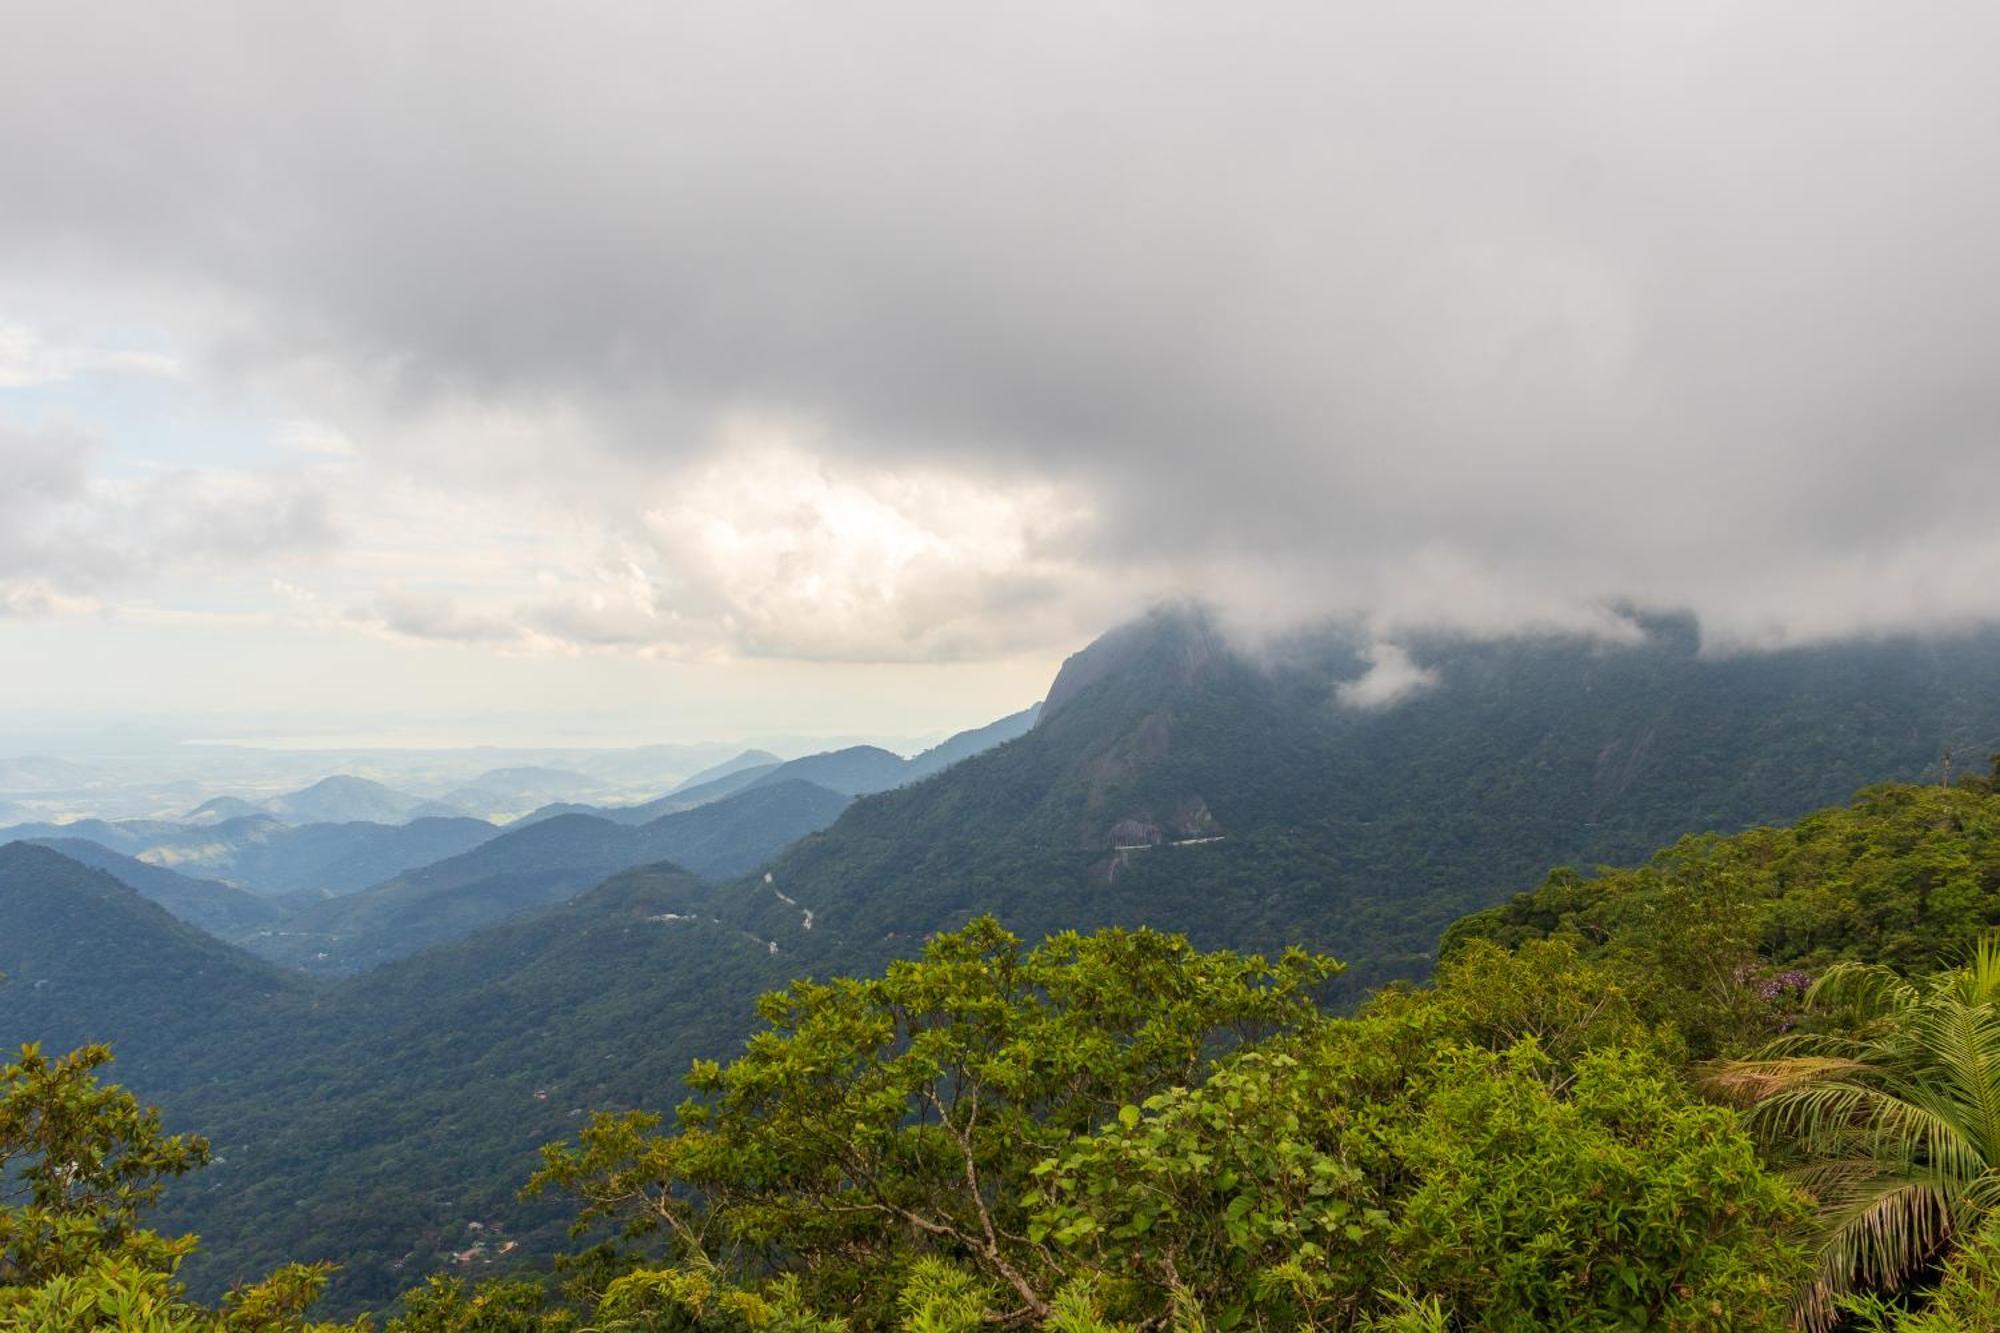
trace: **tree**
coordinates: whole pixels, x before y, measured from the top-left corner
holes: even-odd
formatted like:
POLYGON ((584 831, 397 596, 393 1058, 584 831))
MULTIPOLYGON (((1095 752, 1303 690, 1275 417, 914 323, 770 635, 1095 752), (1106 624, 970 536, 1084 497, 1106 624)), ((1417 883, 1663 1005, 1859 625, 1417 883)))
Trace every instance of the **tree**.
POLYGON ((1408 1291, 1436 1302, 1458 1329, 1583 1330, 1646 1328, 1721 1330, 1782 1329, 1805 1264, 1792 1238, 1806 1212, 1799 1196, 1761 1167, 1753 1143, 1726 1109, 1699 1104, 1650 1055, 1620 1049, 1581 1056, 1572 1077, 1564 1076, 1532 1040, 1500 1053, 1463 1051, 1441 1059, 1420 1116, 1396 1125, 1388 1134, 1399 1165, 1415 1186, 1399 1206, 1388 1240, 1389 1267, 1408 1291))
POLYGON ((1828 971, 1807 992, 1807 1013, 1838 1022, 1837 1031, 1797 1033, 1774 1041, 1754 1059, 1718 1061, 1706 1071, 1707 1086, 1748 1106, 1750 1124, 1799 1161, 1793 1177, 1819 1203, 1821 1227, 1815 1275, 1799 1300, 1799 1317, 1813 1328, 1831 1327, 1843 1299, 1859 1291, 1901 1291, 1954 1253, 2000 1200, 2000 937, 1989 935, 1976 942, 1964 965, 1914 982, 1881 965, 1845 964, 1828 971))
POLYGON ((142 1226, 141 1217, 169 1181, 207 1162, 209 1145, 198 1137, 166 1135, 157 1109, 143 1106, 125 1089, 99 1082, 98 1073, 112 1059, 108 1047, 90 1045, 52 1060, 28 1044, 15 1062, 0 1066, 0 1330, 119 1328, 157 1333, 272 1333, 309 1327, 303 1313, 317 1296, 328 1270, 323 1266, 293 1266, 232 1294, 218 1310, 188 1302, 173 1275, 196 1242, 193 1237, 167 1238, 142 1226))
POLYGON ((1201 1085, 1168 1089, 1074 1143, 1044 1170, 1043 1202, 1030 1227, 1088 1264, 1110 1313, 1152 1328, 1193 1310, 1215 1328, 1430 1329, 1781 1328, 1805 1265, 1790 1234, 1804 1217, 1801 1199, 1764 1169, 1731 1112, 1695 1101, 1668 1069, 1659 1038, 1638 1021, 1609 973, 1560 940, 1527 943, 1517 955, 1477 940, 1442 968, 1434 988, 1384 993, 1357 1017, 1222 1059, 1201 1085))
POLYGON ((145 1269, 171 1270, 193 1245, 192 1239, 168 1240, 139 1226, 141 1211, 156 1202, 166 1182, 206 1163, 209 1145, 197 1137, 165 1135, 157 1109, 145 1108, 121 1088, 100 1085, 95 1075, 112 1059, 108 1047, 90 1046, 52 1060, 29 1044, 16 1062, 0 1068, 0 1287, 23 1288, 74 1275, 106 1260, 129 1261, 145 1269))
POLYGON ((800 982, 759 1002, 766 1026, 731 1064, 696 1063, 674 1134, 659 1135, 657 1116, 598 1116, 575 1145, 552 1145, 531 1188, 566 1188, 584 1200, 583 1224, 613 1219, 632 1237, 661 1236, 675 1282, 716 1272, 791 1271, 814 1308, 852 1313, 860 1324, 891 1323, 911 1262, 927 1255, 955 1263, 1004 1294, 1010 1316, 1050 1319, 1067 1276, 1062 1257, 1030 1231, 1025 1200, 1035 1167, 1077 1136, 1164 1089, 1196 1080, 1212 1056, 1239 1043, 1324 1022, 1311 991, 1340 970, 1335 961, 1294 951, 1278 959, 1195 951, 1184 938, 1145 930, 1055 935, 1030 950, 988 917, 930 941, 919 960, 892 963, 880 979, 800 982))
POLYGON ((799 984, 764 1001, 767 1026, 731 1065, 698 1067, 674 1134, 647 1117, 599 1117, 576 1144, 552 1146, 537 1184, 570 1189, 585 1200, 584 1224, 615 1220, 648 1251, 577 1297, 593 1325, 819 1333, 879 1328, 955 1333, 994 1324, 1080 1333, 1143 1329, 1779 1328, 1806 1266, 1789 1234, 1805 1214, 1798 1195, 1766 1172, 1732 1111, 1695 1101, 1668 1066, 1680 1042, 1643 1021, 1607 966, 1580 959, 1571 939, 1529 942, 1517 954, 1474 940, 1427 989, 1393 988, 1350 1019, 1323 1013, 1311 992, 1336 969, 1329 960, 1196 953, 1181 939, 1145 931, 1056 936, 1034 951, 982 920, 873 980, 799 984))

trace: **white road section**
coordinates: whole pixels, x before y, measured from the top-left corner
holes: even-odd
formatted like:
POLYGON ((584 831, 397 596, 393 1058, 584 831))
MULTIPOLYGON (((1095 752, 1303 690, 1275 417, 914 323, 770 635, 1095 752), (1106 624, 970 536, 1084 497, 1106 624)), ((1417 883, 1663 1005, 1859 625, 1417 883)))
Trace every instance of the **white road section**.
POLYGON ((802 928, 809 931, 813 928, 814 914, 811 909, 804 908, 794 899, 787 895, 782 891, 775 888, 772 875, 768 871, 764 877, 765 884, 773 886, 773 892, 780 901, 801 911, 802 915, 802 928))

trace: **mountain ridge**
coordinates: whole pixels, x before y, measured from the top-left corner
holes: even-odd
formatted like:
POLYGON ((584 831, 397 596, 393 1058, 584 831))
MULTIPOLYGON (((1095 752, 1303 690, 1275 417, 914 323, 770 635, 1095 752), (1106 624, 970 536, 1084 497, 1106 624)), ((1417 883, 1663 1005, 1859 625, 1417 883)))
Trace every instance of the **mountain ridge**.
MULTIPOLYGON (((1344 707, 1340 688, 1369 671, 1366 640, 1344 629, 1303 636, 1246 656, 1204 619, 1164 613, 1071 662, 1031 729, 923 781, 856 799, 831 826, 794 844, 763 871, 712 885, 668 869, 626 871, 574 897, 353 978, 282 993, 249 1018, 230 1007, 198 1040, 154 1033, 133 1054, 141 1092, 176 1097, 243 1173, 227 1188, 175 1199, 173 1217, 210 1237, 211 1255, 191 1278, 213 1286, 269 1257, 345 1259, 337 1299, 354 1304, 408 1284, 393 1263, 469 1217, 501 1219, 535 1241, 560 1231, 555 1218, 510 1202, 538 1138, 562 1136, 582 1106, 669 1108, 687 1059, 724 1053, 748 1030, 754 992, 795 975, 865 974, 978 913, 995 912, 1020 935, 1134 922, 1189 932, 1198 944, 1270 951, 1295 942, 1348 959, 1347 995, 1386 978, 1423 976, 1446 924, 1543 880, 1551 866, 1637 860, 1688 832, 1791 819, 1876 780, 1921 775, 1944 745, 2000 736, 2000 633, 1850 645, 1744 660, 1706 660, 1686 637, 1663 631, 1624 647, 1571 639, 1412 645, 1436 685, 1383 710, 1344 707), (342 1239, 298 1222, 270 1223, 295 1198, 325 1199, 342 1239)), ((19 1019, 0 990, 0 1037, 19 1019)))
POLYGON ((743 875, 798 839, 829 825, 849 802, 846 796, 794 779, 631 826, 580 813, 564 814, 508 831, 457 856, 423 866, 359 892, 315 904, 240 942, 260 957, 317 972, 342 974, 361 971, 496 923, 518 913, 559 903, 630 867, 669 861, 698 877, 743 875))

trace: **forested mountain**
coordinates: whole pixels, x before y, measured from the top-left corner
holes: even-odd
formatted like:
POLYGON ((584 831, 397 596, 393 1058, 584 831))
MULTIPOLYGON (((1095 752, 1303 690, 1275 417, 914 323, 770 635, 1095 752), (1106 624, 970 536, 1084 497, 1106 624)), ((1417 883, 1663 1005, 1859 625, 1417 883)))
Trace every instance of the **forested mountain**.
MULTIPOLYGON (((183 923, 110 876, 42 846, 18 842, 0 846, 0 1047, 11 1049, 28 1040, 65 1048, 91 1041, 116 1042, 144 1084, 178 1085, 174 1065, 221 1036, 259 1027, 275 1012, 272 1003, 298 991, 303 981, 183 923)), ((211 1073, 225 1067, 221 1051, 205 1062, 211 1073)))
POLYGON ((399 792, 380 783, 349 775, 331 775, 304 789, 261 802, 259 809, 290 824, 374 822, 392 825, 420 818, 460 818, 467 812, 444 803, 399 792))
POLYGON ((749 751, 693 777, 660 798, 634 805, 601 806, 573 803, 552 803, 515 822, 523 825, 565 814, 586 814, 624 824, 643 824, 664 815, 715 802, 753 787, 801 781, 850 796, 879 792, 925 778, 1026 732, 1039 714, 1040 704, 981 727, 962 732, 908 760, 875 746, 857 746, 781 761, 764 751, 749 751))
MULTIPOLYGON (((1307 945, 1348 959, 1347 999, 1368 982, 1423 973, 1449 922, 1540 880, 1550 865, 1633 861, 1684 833, 1790 819, 1872 780, 1923 775, 1947 746, 1977 753, 2000 732, 2000 637, 1878 642, 1717 660, 1701 657, 1688 625, 1658 621, 1644 643, 1619 647, 1565 640, 1411 645, 1431 687, 1384 708, 1349 707, 1340 690, 1368 669, 1360 642, 1330 633, 1239 652, 1199 613, 1152 616, 1071 659, 1031 731, 922 782, 857 800, 832 826, 791 848, 763 874, 712 887, 670 875, 627 875, 570 903, 297 998, 290 992, 195 1043, 122 1022, 129 1081, 216 1137, 229 1167, 173 1201, 174 1216, 208 1236, 207 1279, 249 1271, 246 1259, 345 1257, 339 1299, 380 1299, 429 1264, 475 1219, 552 1237, 553 1216, 509 1203, 533 1141, 561 1134, 586 1105, 671 1106, 688 1057, 723 1054, 746 1029, 752 992, 793 974, 863 974, 988 910, 1030 940, 1057 928, 1142 923, 1189 932, 1202 947, 1307 945), (277 1210, 275 1200, 319 1200, 306 1210, 277 1210)), ((0 1039, 37 1035, 0 990, 0 1039)), ((631 832, 584 822, 591 838, 631 832)), ((121 1000, 97 998, 109 1024, 121 1000)))
POLYGON ((264 813, 203 826, 151 821, 78 821, 67 824, 28 824, 0 830, 0 839, 84 839, 116 852, 198 877, 217 879, 266 895, 352 893, 408 870, 462 853, 497 835, 501 829, 482 820, 421 818, 405 823, 287 824, 264 813))
POLYGON ((37 839, 37 844, 58 852, 76 862, 108 874, 183 921, 225 941, 237 941, 281 919, 286 909, 277 902, 216 881, 194 878, 114 852, 86 839, 37 839))
MULTIPOLYGON (((2000 737, 2000 697, 1981 685, 2000 677, 2000 635, 1854 644, 1716 659, 1700 656, 1691 624, 1657 620, 1645 642, 1623 647, 1560 639, 1481 644, 1434 640, 1413 649, 1436 683, 1388 708, 1348 708, 1337 692, 1366 669, 1355 641, 1334 633, 1267 645, 1255 659, 1235 650, 1200 612, 1166 612, 1109 635, 1065 664, 1032 731, 928 781, 859 801, 833 829, 780 857, 772 874, 831 931, 860 942, 941 927, 993 909, 1031 938, 1053 928, 1145 923, 1187 930, 1200 943, 1261 947, 1295 941, 1351 959, 1349 985, 1423 973, 1443 927, 1557 865, 1627 862, 1689 830, 1731 830, 1795 817, 1871 781, 1933 772, 1946 748, 1979 755, 2000 737)), ((784 915, 773 908, 761 925, 780 931, 784 915)))
POLYGON ((185 823, 198 825, 215 824, 231 820, 256 817, 265 813, 257 804, 244 798, 224 795, 208 799, 187 813, 185 823))
MULTIPOLYGON (((934 1299, 973 1303, 955 1328, 975 1328, 1003 1273, 1032 1295, 1068 1274, 1102 1272, 1088 1303, 1137 1314, 1164 1297, 1153 1266, 1171 1262, 1205 1308, 1245 1306, 1296 1321, 1296 1304, 1393 1312, 1395 1292, 1423 1298, 1436 1318, 1378 1328, 1539 1327, 1595 1309, 1602 1327, 1634 1326, 1664 1302, 1680 1327, 1777 1329, 1812 1265, 1806 1199, 1757 1166, 1735 1117, 1690 1097, 1710 1055, 1747 1052, 1816 1015, 1804 986, 1837 960, 1882 961, 1884 948, 1938 950, 1905 970, 1916 977, 1957 955, 2000 914, 2000 799, 1978 782, 1963 790, 1882 787, 1789 829, 1687 839, 1639 869, 1586 879, 1568 871, 1454 932, 1436 990, 1381 994, 1354 1020, 1327 1020, 1295 1005, 1315 966, 1298 954, 1271 969, 1179 953, 1170 942, 1108 935, 1023 957, 987 926, 935 941, 926 968, 846 987, 799 987, 761 1012, 769 1031, 732 1066, 704 1072, 712 1150, 655 1157, 644 1129, 609 1120, 556 1165, 556 1179, 614 1218, 636 1221, 658 1170, 704 1185, 679 1206, 715 1210, 714 1240, 781 1227, 770 1258, 731 1271, 754 1287, 776 1266, 806 1283, 770 1296, 852 1316, 855 1293, 946 1280, 922 1263, 966 1266, 934 1299), (954 1229, 967 1205, 945 1158, 891 1150, 895 1135, 925 1132, 881 1093, 880 1078, 992 1079, 1003 1033, 1024 1042, 1004 1071, 1061 1089, 1111 1075, 1173 1025, 1227 1023, 1240 1006, 1280 1035, 1195 1074, 1194 1065, 1131 1067, 1142 1083, 1071 1110, 1038 1092, 1025 1146, 1014 1107, 957 1127, 995 1140, 980 1157, 1010 1251, 925 1246, 818 1189, 826 1134, 878 1156, 909 1206, 954 1229), (854 1019, 877 1010, 954 1036, 907 1070, 854 1019), (773 1077, 801 1059, 827 1072, 809 1079, 773 1077), (1944 899, 1955 909, 1933 927, 1926 905, 1944 899)), ((211 1028, 236 1040, 229 1083, 202 1067, 124 1067, 215 1136, 222 1161, 170 1195, 166 1226, 205 1225, 199 1273, 266 1271, 285 1258, 340 1255, 351 1268, 333 1303, 379 1302, 452 1247, 472 1277, 559 1243, 560 1200, 519 1204, 493 1163, 576 1133, 579 1108, 653 1105, 687 1053, 728 1054, 743 1028, 710 1002, 823 967, 827 953, 778 954, 708 915, 716 892, 670 872, 634 872, 559 909, 325 990, 264 990, 265 1023, 223 1006, 211 1028), (356 1124, 369 1126, 366 1156, 326 1150, 356 1124), (297 1079, 313 1079, 331 1098, 286 1101, 297 1079)), ((0 924, 27 930, 32 955, 80 908, 115 924, 105 941, 151 952, 181 929, 122 889, 37 849, 0 850, 0 924)), ((1928 1315, 1893 1324, 1912 1333, 1968 1333, 1982 1327, 1993 1241, 1966 1232, 1928 1315)), ((271 974, 196 951, 179 954, 239 1001, 271 974)), ((491 1296, 490 1328, 528 1330, 545 1297, 533 1286, 491 1296)))
POLYGON ((633 827, 581 814, 567 814, 504 833, 463 854, 417 869, 361 892, 310 906, 243 942, 262 957, 330 975, 356 972, 469 933, 522 911, 564 901, 621 869, 668 861, 708 879, 743 874, 764 863, 794 841, 835 821, 849 798, 798 780, 750 791, 633 827))
POLYGON ((445 793, 439 800, 443 806, 482 818, 506 818, 554 801, 586 798, 602 790, 604 784, 585 774, 542 766, 518 766, 487 771, 445 793))
POLYGON ((2000 1028, 2000 802, 1991 778, 1954 787, 1879 786, 1790 828, 1686 839, 1639 869, 1584 879, 1569 871, 1456 931, 1429 987, 1384 987, 1351 1016, 1331 1015, 1312 993, 1338 963, 1294 950, 1276 959, 1191 953, 1182 939, 1141 931, 1059 935, 1028 949, 987 918, 927 941, 920 960, 830 984, 798 982, 761 1004, 759 1031, 733 1060, 690 1070, 696 1101, 678 1126, 607 1114, 550 1154, 537 1180, 569 1192, 590 1220, 622 1224, 643 1279, 487 1288, 479 1299, 564 1318, 696 1316, 740 1302, 788 1325, 974 1329, 1011 1317, 1045 1330, 1166 1325, 1196 1309, 1219 1325, 1441 1333, 1457 1329, 1628 1328, 1985 1333, 2000 1307, 2000 1231, 1986 1199, 2000 1156, 1989 1128, 2000 1028))
POLYGON ((902 757, 875 746, 855 746, 791 760, 759 776, 752 786, 801 779, 849 795, 859 795, 888 789, 909 779, 909 764, 902 757))
POLYGON ((584 815, 625 825, 642 825, 666 815, 689 810, 724 799, 750 787, 760 778, 776 770, 781 764, 773 762, 752 764, 690 786, 679 787, 665 795, 638 804, 602 806, 569 802, 552 803, 537 809, 517 820, 510 827, 521 827, 564 815, 584 815))
POLYGON ((695 910, 713 890, 670 868, 624 874, 568 904, 339 983, 301 979, 191 930, 116 881, 35 845, 0 846, 0 1044, 44 1039, 53 1050, 99 1039, 114 1044, 119 1079, 170 1105, 175 1126, 199 1128, 216 1142, 222 1162, 167 1202, 170 1219, 198 1218, 213 1238, 196 1276, 211 1281, 296 1256, 336 1258, 346 1267, 336 1291, 378 1301, 471 1237, 468 1222, 500 1223, 545 1250, 562 1236, 560 1209, 519 1207, 513 1197, 538 1144, 571 1132, 586 1108, 646 1104, 676 1082, 691 1051, 724 1055, 745 1030, 740 998, 781 983, 800 960, 695 910))
POLYGON ((83 838, 107 849, 135 856, 154 847, 190 835, 190 826, 177 822, 154 820, 121 820, 82 819, 62 823, 31 821, 0 827, 0 842, 52 838, 83 838))
POLYGON ((1042 705, 1038 703, 979 728, 961 732, 912 757, 908 764, 906 781, 913 781, 940 772, 956 763, 1023 735, 1031 729, 1040 716, 1042 705))
POLYGON ((1995 797, 2000 754, 1993 775, 1964 775, 1956 787, 1887 785, 1865 789, 1846 805, 1820 810, 1788 826, 1753 829, 1728 837, 1702 833, 1682 839, 1636 867, 1590 874, 1559 867, 1540 886, 1455 922, 1442 940, 1443 953, 1458 951, 1481 939, 1510 947, 1568 932, 1595 943, 1641 934, 1662 914, 1688 907, 1684 895, 1698 890, 1722 917, 1733 911, 1762 959, 1776 966, 1817 973, 1842 960, 1874 960, 1919 973, 1957 957, 1980 932, 2000 922, 2000 800, 1995 797))
MULTIPOLYGON (((215 866, 248 887, 269 893, 316 892, 338 894, 353 892, 411 868, 468 851, 493 838, 501 830, 479 819, 422 817, 402 824, 356 823, 302 825, 283 831, 264 827, 248 828, 241 839, 231 839, 235 824, 218 825, 216 841, 228 848, 215 866)), ((200 850, 215 844, 196 844, 197 852, 178 863, 206 867, 200 850)), ((167 844, 162 855, 183 844, 167 844)))
POLYGON ((747 769, 764 769, 782 762, 779 756, 768 751, 759 749, 748 749, 721 763, 710 766, 690 775, 674 787, 669 794, 685 791, 729 776, 747 769))

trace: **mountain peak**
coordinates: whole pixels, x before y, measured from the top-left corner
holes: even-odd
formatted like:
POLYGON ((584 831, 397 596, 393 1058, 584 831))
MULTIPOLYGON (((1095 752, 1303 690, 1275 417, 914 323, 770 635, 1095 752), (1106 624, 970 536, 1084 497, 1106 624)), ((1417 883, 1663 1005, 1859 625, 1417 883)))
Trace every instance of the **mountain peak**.
POLYGON ((12 841, 0 845, 0 872, 15 871, 31 868, 60 869, 66 864, 77 865, 72 859, 48 848, 26 841, 12 841))
POLYGON ((263 810, 293 824, 368 822, 389 824, 402 823, 421 816, 463 816, 465 812, 453 806, 409 795, 372 780, 348 774, 335 774, 319 780, 304 789, 263 802, 263 810))
POLYGON ((1136 620, 1109 631, 1066 660, 1051 685, 1039 717, 1043 723, 1097 683, 1113 677, 1129 677, 1141 673, 1161 683, 1182 686, 1194 684, 1230 653, 1209 610, 1196 604, 1182 603, 1157 607, 1136 620))

